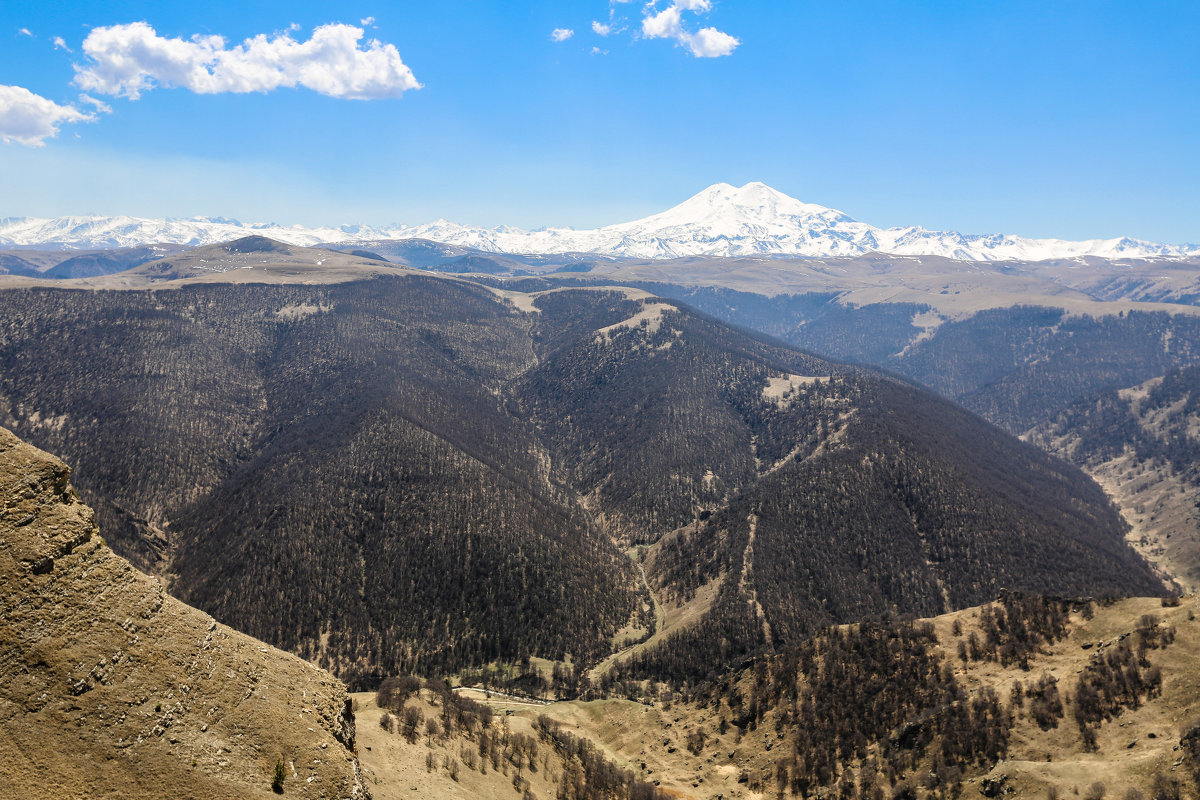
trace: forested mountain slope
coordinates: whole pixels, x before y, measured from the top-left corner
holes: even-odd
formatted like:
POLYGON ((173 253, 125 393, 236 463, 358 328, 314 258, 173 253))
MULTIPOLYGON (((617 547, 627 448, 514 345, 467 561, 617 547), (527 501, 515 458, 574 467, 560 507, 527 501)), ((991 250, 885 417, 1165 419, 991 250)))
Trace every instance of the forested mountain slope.
MULTIPOLYGON (((1121 389, 1193 363, 1200 357, 1200 310, 1192 305, 1194 295, 1140 286, 1133 299, 1104 292, 1096 297, 1059 285, 1060 294, 1035 291, 1019 281, 1016 286, 994 286, 974 271, 952 261, 922 277, 925 291, 913 293, 887 283, 899 258, 829 260, 798 263, 744 259, 705 262, 705 280, 694 283, 675 282, 677 274, 665 264, 652 270, 626 266, 615 275, 554 274, 539 277, 474 279, 508 289, 543 291, 556 287, 620 284, 672 298, 733 325, 778 338, 793 346, 834 359, 875 366, 914 380, 1015 434, 1047 421, 1078 400, 1109 389, 1121 389), (789 292, 790 282, 798 269, 826 279, 802 281, 803 291, 789 292)), ((1194 264, 1163 266, 1164 272, 1200 275, 1194 264)), ((678 271, 678 280, 688 275, 686 263, 678 271)), ((1004 273, 1005 265, 990 265, 987 269, 1004 273)))
POLYGON ((657 594, 673 602, 707 598, 679 636, 659 636, 639 667, 678 675, 699 665, 775 647, 824 624, 895 612, 931 613, 988 599, 1002 587, 1073 593, 1154 593, 1159 584, 1121 540, 1124 524, 1084 475, 920 389, 737 332, 676 304, 618 288, 507 294, 468 282, 410 274, 316 285, 280 282, 269 284, 178 281, 163 290, 97 291, 34 288, 0 291, 0 421, 78 464, 77 480, 120 551, 170 578, 175 592, 238 628, 319 661, 352 680, 408 670, 437 671, 531 655, 589 663, 610 652, 610 636, 621 627, 655 632, 640 572, 613 543, 652 545, 642 566, 657 594))
MULTIPOLYGON (((715 287, 691 287, 664 283, 636 283, 642 289, 686 302, 727 322, 775 336, 795 346, 835 358, 876 366, 908 377, 957 402, 1017 435, 1054 417, 1076 401, 1101 391, 1131 386, 1200 359, 1200 315, 1185 307, 1139 308, 1127 301, 1097 302, 1075 311, 1069 299, 1057 306, 1050 297, 1029 305, 1018 295, 1011 298, 1012 305, 944 315, 927 303, 880 301, 857 305, 845 302, 839 291, 770 296, 715 287)), ((981 289, 979 303, 988 302, 987 289, 981 289)))
POLYGON ((1081 466, 1117 498, 1133 528, 1131 537, 1138 549, 1191 592, 1200 585, 1200 367, 1187 367, 1124 389, 1109 391, 1081 401, 1030 433, 1030 440, 1081 466))
POLYGON ((633 569, 570 496, 548 480, 544 450, 506 409, 501 388, 532 361, 527 319, 484 288, 431 278, 411 278, 329 286, 198 286, 160 292, 13 291, 0 294, 5 325, 1 375, 4 414, 22 432, 76 461, 80 484, 116 546, 144 567, 168 572, 176 594, 240 628, 351 675, 363 670, 435 669, 533 653, 559 658, 607 647, 607 635, 626 621, 634 606, 633 569))
MULTIPOLYGON (((840 367, 805 354, 748 337, 648 297, 641 308, 657 308, 653 322, 577 339, 542 359, 522 380, 531 416, 562 458, 569 479, 617 533, 633 543, 654 543, 645 562, 652 585, 668 602, 688 602, 700 591, 712 599, 703 620, 638 656, 631 668, 638 674, 701 677, 712 667, 703 654, 719 652, 727 659, 780 646, 831 622, 874 617, 901 610, 929 615, 980 602, 1004 589, 1066 593, 1154 593, 1158 588, 1121 540, 1122 524, 1097 485, 1050 456, 985 424, 963 409, 909 385, 840 367)), ((553 322, 557 303, 586 291, 561 291, 538 297, 542 325, 553 322)))

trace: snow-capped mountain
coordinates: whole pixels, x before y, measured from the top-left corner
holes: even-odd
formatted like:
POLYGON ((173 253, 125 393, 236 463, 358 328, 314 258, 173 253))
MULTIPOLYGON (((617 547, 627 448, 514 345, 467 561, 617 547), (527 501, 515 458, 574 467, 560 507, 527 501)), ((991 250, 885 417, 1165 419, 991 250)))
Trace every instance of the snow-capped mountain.
POLYGON ((345 226, 338 228, 306 228, 299 226, 284 227, 273 223, 247 224, 226 218, 150 219, 125 216, 69 216, 50 219, 20 217, 0 219, 0 247, 44 247, 48 249, 101 249, 136 246, 154 243, 192 245, 206 245, 252 235, 262 235, 292 244, 306 246, 358 239, 387 238, 383 232, 362 226, 345 226))
POLYGON ((668 210, 642 219, 589 230, 551 228, 529 231, 511 227, 487 228, 461 225, 443 220, 421 225, 380 228, 349 226, 322 228, 286 227, 273 224, 245 224, 225 219, 152 220, 129 217, 67 217, 52 219, 17 218, 0 220, 0 247, 109 248, 153 243, 210 244, 256 233, 289 243, 307 246, 339 242, 418 238, 491 252, 521 254, 574 252, 647 259, 693 256, 850 256, 876 252, 900 255, 934 255, 969 261, 1022 260, 1029 261, 1087 256, 1110 258, 1179 258, 1200 254, 1200 245, 1163 245, 1127 238, 1080 241, 1024 238, 1012 235, 974 235, 928 230, 920 227, 876 228, 835 210, 798 200, 755 181, 739 188, 720 182, 668 210))

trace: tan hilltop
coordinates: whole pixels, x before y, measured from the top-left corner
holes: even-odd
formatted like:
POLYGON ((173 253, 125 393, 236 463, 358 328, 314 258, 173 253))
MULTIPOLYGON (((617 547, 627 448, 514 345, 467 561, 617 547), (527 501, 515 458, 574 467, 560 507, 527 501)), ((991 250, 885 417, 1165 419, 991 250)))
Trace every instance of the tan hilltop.
POLYGON ((48 279, 43 277, 1 276, 0 287, 43 286, 80 289, 117 289, 166 288, 195 283, 219 283, 316 284, 337 283, 385 275, 420 273, 362 251, 344 252, 292 245, 255 235, 227 242, 193 248, 116 273, 86 278, 48 279))
POLYGON ((355 726, 344 685, 323 670, 232 629, 167 595, 162 585, 114 554, 100 537, 92 510, 80 502, 70 485, 67 465, 0 428, 0 733, 0 798, 239 798, 272 797, 277 764, 283 764, 283 792, 287 797, 367 799, 355 751, 355 726))

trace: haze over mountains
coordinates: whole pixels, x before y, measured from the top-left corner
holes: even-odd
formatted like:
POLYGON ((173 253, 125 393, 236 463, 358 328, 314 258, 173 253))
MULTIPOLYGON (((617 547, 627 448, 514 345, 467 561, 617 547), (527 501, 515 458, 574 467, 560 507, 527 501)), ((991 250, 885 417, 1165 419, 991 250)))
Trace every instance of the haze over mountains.
POLYGON ((161 243, 205 245, 258 233, 292 244, 309 246, 334 243, 421 239, 494 253, 531 254, 585 253, 625 258, 656 259, 695 256, 784 256, 829 257, 884 253, 906 256, 932 255, 967 261, 1040 260, 1095 256, 1105 258, 1181 258, 1200 253, 1200 245, 1166 245, 1124 237, 1080 241, 1033 239, 1007 234, 973 235, 908 226, 883 229, 857 220, 840 211, 796 200, 757 181, 739 188, 719 182, 672 208, 645 218, 591 230, 552 227, 530 231, 512 227, 484 228, 439 220, 428 224, 375 227, 358 225, 312 228, 271 224, 246 224, 223 218, 153 220, 122 216, 110 217, 11 218, 0 221, 0 248, 109 248, 161 243))

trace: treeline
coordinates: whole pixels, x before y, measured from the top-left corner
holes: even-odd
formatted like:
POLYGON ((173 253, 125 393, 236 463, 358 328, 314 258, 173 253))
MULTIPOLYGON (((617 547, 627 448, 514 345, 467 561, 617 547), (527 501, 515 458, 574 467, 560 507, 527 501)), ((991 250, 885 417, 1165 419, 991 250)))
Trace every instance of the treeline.
MULTIPOLYGON (((689 687, 682 699, 705 710, 721 736, 732 729, 737 739, 765 727, 771 756, 745 769, 741 777, 751 791, 803 797, 835 795, 850 798, 959 797, 966 774, 984 770, 1008 756, 1013 726, 1022 714, 1044 730, 1055 728, 1068 714, 1077 722, 1084 749, 1093 749, 1099 724, 1161 692, 1161 670, 1148 661, 1148 652, 1173 642, 1174 629, 1146 614, 1131 633, 1104 647, 1079 677, 1068 699, 1051 673, 1013 682, 1007 697, 988 686, 970 692, 955 674, 954 661, 930 624, 901 621, 834 627, 779 655, 770 656, 713 681, 689 687)), ((1069 613, 1091 614, 1090 602, 1011 595, 981 609, 970 632, 957 622, 951 633, 959 642, 977 638, 977 657, 1029 669, 1027 657, 1068 635, 1069 613)), ((692 735, 686 743, 694 753, 704 750, 706 738, 692 735)))
POLYGON ((541 714, 535 722, 534 728, 540 739, 555 748, 564 761, 564 769, 557 795, 558 800, 666 800, 669 796, 650 783, 641 780, 631 771, 622 769, 606 758, 591 741, 568 732, 559 723, 541 714))
POLYGON ((1074 716, 1087 750, 1096 750, 1096 731, 1101 723, 1120 715, 1124 709, 1137 709, 1146 698, 1152 698, 1161 693, 1162 675, 1160 668, 1151 664, 1147 657, 1148 650, 1164 647, 1174 641, 1175 633, 1173 627, 1161 624, 1154 615, 1144 615, 1130 637, 1126 635, 1113 645, 1100 648, 1077 680, 1074 690, 1074 716))
POLYGON ((1038 437, 1069 436, 1072 441, 1070 456, 1077 463, 1102 462, 1116 457, 1130 449, 1140 461, 1167 464, 1186 481, 1200 482, 1200 445, 1190 433, 1192 422, 1200 416, 1200 367, 1187 367, 1168 372, 1142 396, 1133 401, 1122 396, 1119 390, 1108 391, 1076 403, 1036 432, 1038 437))
MULTIPOLYGON (((727 734, 737 741, 758 731, 771 754, 743 766, 740 779, 750 791, 799 797, 830 796, 850 798, 959 798, 966 779, 1008 757, 1013 727, 1022 716, 1043 730, 1056 729, 1065 718, 1076 721, 1083 749, 1095 749, 1098 726, 1158 695, 1162 684, 1162 670, 1150 662, 1150 653, 1173 642, 1175 631, 1152 614, 1141 617, 1131 632, 1103 645, 1080 676, 1064 688, 1050 672, 1013 680, 1007 693, 989 686, 970 690, 955 673, 955 644, 974 640, 974 659, 995 661, 1011 668, 1029 670, 1038 655, 1070 634, 1070 614, 1092 617, 1093 602, 1010 594, 951 625, 951 640, 939 641, 932 624, 901 621, 834 627, 783 653, 756 659, 746 666, 714 679, 670 687, 613 678, 606 686, 616 694, 647 702, 691 704, 713 723, 688 732, 682 744, 696 757, 718 753, 727 734)), ((1154 781, 1154 797, 1180 798, 1184 785, 1160 774, 1154 781)), ((1183 745, 1200 779, 1200 727, 1183 735, 1183 745)))
POLYGON ((1043 645, 1052 644, 1067 635, 1070 611, 1078 609, 1089 619, 1094 612, 1091 601, 1070 601, 1054 598, 1006 593, 998 604, 986 604, 980 610, 980 635, 973 630, 965 640, 959 640, 957 647, 958 656, 963 662, 983 660, 999 662, 1003 666, 1018 665, 1025 670, 1029 669, 1029 656, 1039 653, 1043 645))

